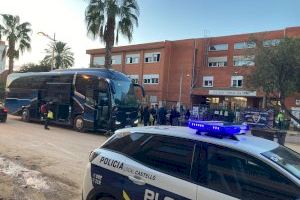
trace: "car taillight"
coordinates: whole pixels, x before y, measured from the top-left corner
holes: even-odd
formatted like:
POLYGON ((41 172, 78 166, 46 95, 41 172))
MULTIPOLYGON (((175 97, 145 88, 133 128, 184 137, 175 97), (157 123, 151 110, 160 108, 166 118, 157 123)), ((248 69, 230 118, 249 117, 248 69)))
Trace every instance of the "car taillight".
POLYGON ((7 110, 9 109, 5 108, 2 110, 7 113, 9 111, 7 110))

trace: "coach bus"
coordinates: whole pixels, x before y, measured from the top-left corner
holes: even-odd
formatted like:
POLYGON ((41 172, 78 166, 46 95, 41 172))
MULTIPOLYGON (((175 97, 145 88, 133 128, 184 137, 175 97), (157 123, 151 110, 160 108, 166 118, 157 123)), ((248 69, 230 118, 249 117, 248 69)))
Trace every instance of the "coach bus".
POLYGON ((14 73, 8 76, 6 90, 6 95, 5 104, 10 114, 21 116, 22 120, 27 121, 41 121, 40 107, 42 103, 48 103, 50 108, 54 114, 54 118, 51 123, 65 125, 72 125, 76 131, 95 130, 100 130, 113 131, 120 128, 135 126, 138 124, 138 112, 140 104, 138 96, 144 94, 143 88, 139 85, 134 83, 124 74, 113 70, 103 69, 70 69, 66 70, 57 70, 49 72, 27 73, 14 73))

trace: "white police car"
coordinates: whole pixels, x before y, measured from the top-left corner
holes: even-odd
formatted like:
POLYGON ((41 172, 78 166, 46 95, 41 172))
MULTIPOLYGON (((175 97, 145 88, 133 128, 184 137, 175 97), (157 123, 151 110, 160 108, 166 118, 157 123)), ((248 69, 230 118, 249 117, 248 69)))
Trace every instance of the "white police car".
POLYGON ((189 199, 202 200, 253 199, 257 200, 280 199, 300 199, 300 155, 289 149, 274 142, 252 136, 236 134, 243 131, 243 127, 228 127, 218 123, 212 124, 197 122, 190 122, 189 127, 141 127, 118 130, 102 147, 93 151, 90 156, 90 162, 87 167, 84 179, 82 199, 109 200, 181 200, 189 199), (201 130, 210 134, 199 133, 201 130))

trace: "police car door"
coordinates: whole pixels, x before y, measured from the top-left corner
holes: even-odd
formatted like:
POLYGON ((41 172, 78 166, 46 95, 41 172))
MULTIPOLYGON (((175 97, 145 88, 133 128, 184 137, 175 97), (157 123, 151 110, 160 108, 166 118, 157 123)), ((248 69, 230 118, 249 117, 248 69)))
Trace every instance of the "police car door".
POLYGON ((197 199, 200 200, 204 199, 207 200, 233 200, 238 199, 224 193, 222 192, 229 187, 226 181, 226 177, 221 173, 228 172, 223 168, 226 163, 216 163, 217 161, 211 159, 218 159, 222 161, 226 160, 222 158, 213 158, 212 155, 208 155, 208 153, 212 154, 206 150, 210 147, 205 143, 199 142, 196 146, 194 159, 193 166, 192 176, 194 180, 198 185, 197 192, 197 199), (216 172, 219 170, 219 173, 216 172))
POLYGON ((135 200, 185 200, 187 199, 196 200, 197 185, 190 182, 191 178, 191 165, 194 153, 194 142, 181 138, 157 135, 152 135, 140 145, 140 149, 132 155, 133 159, 137 161, 137 162, 128 163, 128 171, 132 172, 128 177, 128 181, 124 187, 128 199, 135 200))

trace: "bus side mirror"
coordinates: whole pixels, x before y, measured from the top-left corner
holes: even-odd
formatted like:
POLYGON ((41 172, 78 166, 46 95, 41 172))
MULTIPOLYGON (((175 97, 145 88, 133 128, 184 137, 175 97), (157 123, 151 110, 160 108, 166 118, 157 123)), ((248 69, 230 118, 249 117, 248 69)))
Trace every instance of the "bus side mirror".
POLYGON ((141 89, 143 98, 145 97, 145 93, 144 89, 141 85, 134 83, 133 86, 136 87, 140 88, 141 89))

